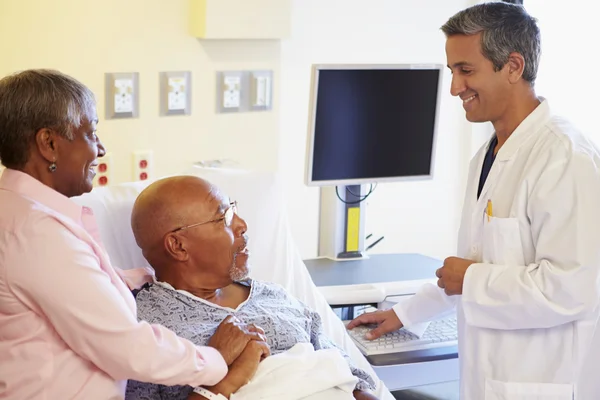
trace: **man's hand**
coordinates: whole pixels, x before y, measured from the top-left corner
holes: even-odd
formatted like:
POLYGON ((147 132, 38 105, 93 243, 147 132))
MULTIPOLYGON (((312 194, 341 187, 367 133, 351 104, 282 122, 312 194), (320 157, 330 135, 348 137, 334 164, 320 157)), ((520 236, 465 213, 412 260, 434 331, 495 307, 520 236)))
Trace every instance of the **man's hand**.
POLYGON ((449 257, 444 260, 443 266, 436 271, 436 276, 439 278, 437 283, 439 287, 443 289, 447 295, 457 295, 462 294, 464 278, 467 270, 475 262, 471 260, 455 257, 449 257))
MULTIPOLYGON (((211 387, 206 387, 206 389, 216 394, 221 394, 228 398, 251 380, 255 373, 260 362, 270 355, 270 349, 266 342, 254 340, 250 340, 240 355, 231 365, 225 378, 215 385, 211 387)), ((204 396, 195 393, 191 393, 187 400, 205 400, 204 396)))
POLYGON ((266 342, 260 341, 250 341, 242 353, 232 364, 226 379, 228 379, 237 387, 234 392, 249 382, 255 374, 260 362, 270 355, 270 349, 266 342))
POLYGON ((393 309, 383 311, 381 310, 363 314, 353 320, 347 325, 347 329, 351 329, 357 326, 367 324, 377 324, 378 326, 365 335, 368 340, 376 339, 385 334, 400 329, 403 325, 393 309))
POLYGON ((360 390, 354 390, 353 395, 355 400, 378 400, 378 398, 368 392, 360 390))
POLYGON ((249 341, 259 341, 266 342, 264 332, 261 328, 251 324, 244 324, 235 317, 230 315, 224 319, 218 327, 213 335, 207 345, 213 347, 219 351, 225 360, 228 366, 232 364, 235 359, 237 359, 245 348, 249 341))

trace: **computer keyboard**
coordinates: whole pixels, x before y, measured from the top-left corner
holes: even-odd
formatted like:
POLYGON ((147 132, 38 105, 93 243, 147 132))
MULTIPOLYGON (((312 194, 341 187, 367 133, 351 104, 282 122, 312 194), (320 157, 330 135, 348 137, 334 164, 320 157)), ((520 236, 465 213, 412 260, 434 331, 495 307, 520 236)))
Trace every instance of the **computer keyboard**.
POLYGON ((457 326, 456 317, 453 317, 432 321, 427 328, 421 337, 403 328, 397 331, 386 334, 375 340, 367 340, 364 335, 376 326, 371 325, 365 325, 354 328, 348 331, 352 339, 362 353, 367 356, 394 353, 443 347, 453 346, 457 344, 457 326))

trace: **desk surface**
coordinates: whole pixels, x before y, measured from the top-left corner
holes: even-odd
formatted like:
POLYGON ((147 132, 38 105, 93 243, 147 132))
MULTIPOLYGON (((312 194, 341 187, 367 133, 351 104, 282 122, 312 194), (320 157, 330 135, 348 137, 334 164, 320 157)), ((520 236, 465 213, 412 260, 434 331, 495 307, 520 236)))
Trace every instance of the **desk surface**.
POLYGON ((455 344, 450 346, 403 352, 366 356, 367 359, 372 366, 385 366, 416 363, 421 362, 426 362, 458 358, 458 348, 455 344))
POLYGON ((338 261, 327 258, 320 258, 303 260, 316 286, 336 286, 360 284, 390 282, 419 280, 435 278, 435 271, 443 264, 439 260, 419 254, 405 253, 407 254, 375 254, 363 259, 338 261))

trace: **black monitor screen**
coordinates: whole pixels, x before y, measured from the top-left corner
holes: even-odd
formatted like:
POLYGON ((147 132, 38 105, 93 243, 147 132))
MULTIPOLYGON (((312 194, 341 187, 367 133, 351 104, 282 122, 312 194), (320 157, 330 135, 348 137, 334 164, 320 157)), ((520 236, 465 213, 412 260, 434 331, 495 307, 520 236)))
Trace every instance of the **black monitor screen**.
POLYGON ((318 74, 318 83, 314 121, 314 140, 312 154, 312 182, 320 181, 359 180, 376 182, 383 179, 425 176, 431 175, 432 158, 440 73, 440 69, 321 69, 318 74))

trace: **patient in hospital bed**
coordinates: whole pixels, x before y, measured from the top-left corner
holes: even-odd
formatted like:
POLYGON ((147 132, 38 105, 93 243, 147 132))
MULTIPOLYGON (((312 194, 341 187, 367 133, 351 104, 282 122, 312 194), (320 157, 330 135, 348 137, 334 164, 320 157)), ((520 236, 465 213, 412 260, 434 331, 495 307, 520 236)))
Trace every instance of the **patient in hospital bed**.
MULTIPOLYGON (((217 327, 227 316, 232 316, 251 329, 262 330, 271 355, 261 362, 260 352, 255 352, 254 367, 246 365, 239 368, 233 363, 226 378, 214 387, 207 389, 234 399, 377 399, 368 391, 374 389, 375 383, 367 373, 353 366, 349 357, 324 335, 319 315, 286 292, 280 285, 248 279, 250 266, 245 221, 237 215, 236 204, 228 199, 215 187, 201 178, 190 176, 178 176, 157 181, 144 190, 137 199, 132 212, 132 226, 136 241, 144 256, 156 271, 156 281, 142 288, 136 295, 139 319, 163 325, 199 345, 206 345, 217 327)), ((126 398, 130 400, 188 399, 205 399, 188 386, 163 386, 129 380, 126 398)))

